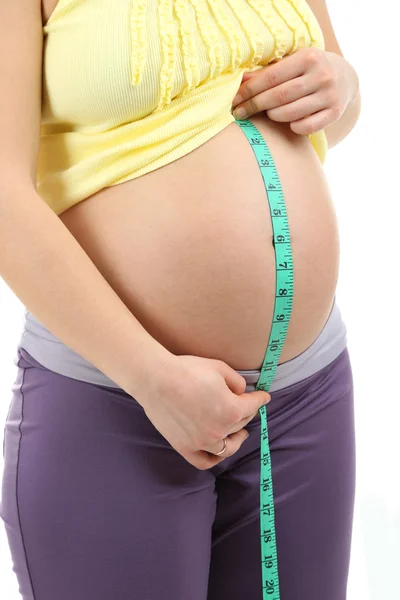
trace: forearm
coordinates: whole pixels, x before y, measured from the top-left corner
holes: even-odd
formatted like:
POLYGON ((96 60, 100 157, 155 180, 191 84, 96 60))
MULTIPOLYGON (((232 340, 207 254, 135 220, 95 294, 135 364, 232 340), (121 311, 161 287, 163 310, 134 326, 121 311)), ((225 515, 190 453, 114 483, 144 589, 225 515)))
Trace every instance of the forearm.
POLYGON ((59 339, 98 368, 121 387, 140 402, 140 391, 145 388, 152 373, 169 359, 172 355, 146 331, 103 277, 86 253, 55 213, 43 201, 33 188, 0 185, 0 275, 25 306, 59 339))

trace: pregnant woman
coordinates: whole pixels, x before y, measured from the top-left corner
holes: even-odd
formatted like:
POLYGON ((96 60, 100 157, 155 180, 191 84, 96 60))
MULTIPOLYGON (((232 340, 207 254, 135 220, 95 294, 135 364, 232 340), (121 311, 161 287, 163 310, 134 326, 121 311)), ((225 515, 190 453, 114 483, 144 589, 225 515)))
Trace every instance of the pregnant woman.
POLYGON ((334 207, 323 170, 327 149, 342 140, 355 125, 361 108, 357 75, 340 50, 323 0, 202 0, 7 0, 0 5, 1 140, 0 145, 0 274, 26 308, 24 326, 16 353, 16 374, 5 428, 1 512, 22 597, 29 600, 261 600, 260 519, 260 411, 267 411, 273 482, 281 600, 345 600, 351 542, 355 471, 352 373, 344 326, 335 297, 339 268, 339 239, 334 207), (292 314, 271 389, 256 389, 273 322, 277 271, 271 215, 261 169, 240 123, 242 108, 271 152, 282 188, 290 230, 294 280, 292 314))

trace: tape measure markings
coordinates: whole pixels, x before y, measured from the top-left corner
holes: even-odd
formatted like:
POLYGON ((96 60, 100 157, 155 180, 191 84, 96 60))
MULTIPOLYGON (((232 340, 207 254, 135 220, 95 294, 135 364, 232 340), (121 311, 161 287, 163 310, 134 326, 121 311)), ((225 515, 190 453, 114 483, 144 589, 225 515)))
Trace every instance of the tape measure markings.
MULTIPOLYGON (((294 291, 293 264, 289 225, 285 203, 280 181, 275 165, 267 145, 257 128, 248 120, 236 121, 250 142, 259 165, 266 190, 273 230, 273 238, 272 242, 275 252, 276 266, 275 301, 270 335, 256 388, 268 392, 275 375, 282 349, 285 341, 291 314, 294 291)), ((260 519, 262 586, 263 600, 280 600, 278 562, 275 525, 275 512, 266 407, 264 406, 259 409, 261 421, 260 476, 260 519)))

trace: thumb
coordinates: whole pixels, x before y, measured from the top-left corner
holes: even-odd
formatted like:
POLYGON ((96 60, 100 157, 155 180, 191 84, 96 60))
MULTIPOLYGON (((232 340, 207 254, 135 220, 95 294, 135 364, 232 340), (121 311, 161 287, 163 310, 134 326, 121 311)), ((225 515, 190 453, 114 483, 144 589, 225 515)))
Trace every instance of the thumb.
POLYGON ((241 394, 242 398, 241 399, 246 407, 246 412, 256 414, 259 409, 270 401, 271 397, 269 393, 262 390, 257 390, 247 393, 241 394))

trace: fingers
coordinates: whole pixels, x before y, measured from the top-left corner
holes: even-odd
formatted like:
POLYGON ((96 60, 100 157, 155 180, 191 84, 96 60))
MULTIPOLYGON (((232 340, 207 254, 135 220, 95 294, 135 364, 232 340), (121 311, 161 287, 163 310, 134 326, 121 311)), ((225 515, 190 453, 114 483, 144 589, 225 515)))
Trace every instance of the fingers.
POLYGON ((247 438, 249 434, 244 428, 257 414, 260 407, 268 403, 271 398, 270 394, 261 390, 257 390, 253 392, 241 394, 239 400, 243 409, 247 413, 245 417, 232 426, 229 433, 225 436, 227 444, 225 452, 219 456, 214 455, 223 449, 223 438, 212 446, 199 451, 194 452, 191 458, 184 457, 198 469, 203 470, 209 469, 236 453, 247 438))
MULTIPOLYGON (((220 462, 236 453, 249 435, 247 431, 243 427, 240 431, 233 433, 226 437, 226 442, 227 444, 225 452, 219 456, 212 457, 220 460, 217 461, 220 462)), ((204 449, 207 452, 214 454, 221 451, 224 446, 223 439, 216 444, 212 447, 204 449)))
POLYGON ((243 394, 246 388, 246 382, 245 378, 227 364, 220 360, 216 360, 217 366, 219 371, 223 376, 227 385, 232 392, 238 395, 243 394))
POLYGON ((268 403, 272 399, 269 393, 262 390, 255 390, 255 391, 246 393, 239 396, 238 400, 239 406, 242 412, 242 418, 246 418, 250 415, 256 414, 260 408, 268 403))
POLYGON ((231 434, 241 430, 242 429, 257 416, 258 412, 257 410, 257 412, 245 417, 232 426, 227 433, 227 435, 231 435, 231 434))
MULTIPOLYGON (((271 397, 269 393, 262 390, 256 390, 252 392, 245 393, 246 386, 247 384, 245 378, 238 373, 228 365, 222 361, 217 360, 219 370, 224 377, 226 384, 236 397, 238 408, 239 406, 240 415, 233 427, 235 427, 243 422, 247 423, 254 418, 260 408, 271 400, 271 397)), ((231 399, 235 400, 234 395, 231 399)))

